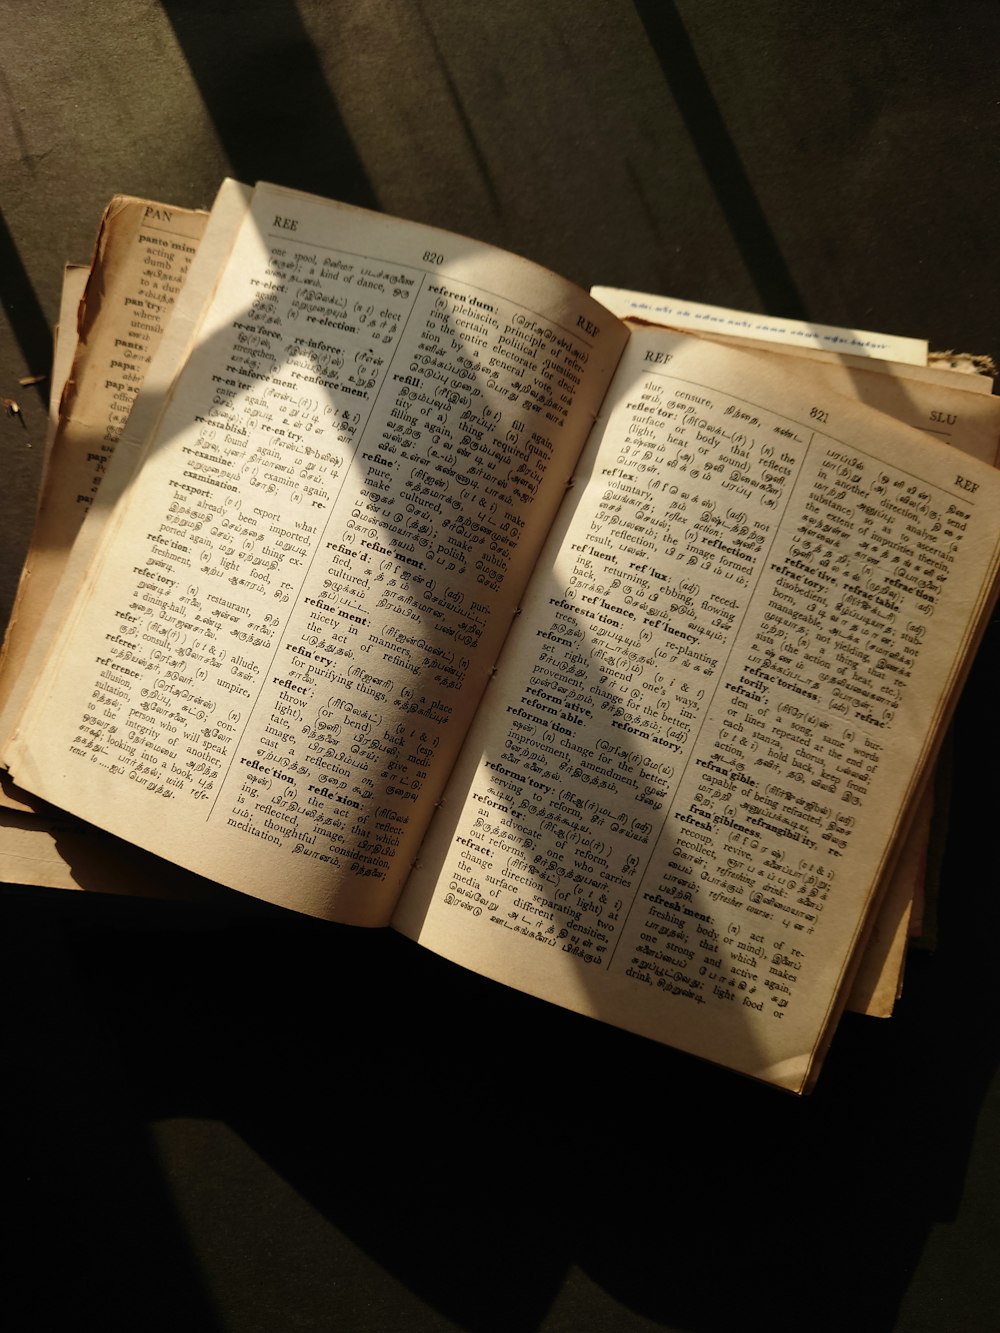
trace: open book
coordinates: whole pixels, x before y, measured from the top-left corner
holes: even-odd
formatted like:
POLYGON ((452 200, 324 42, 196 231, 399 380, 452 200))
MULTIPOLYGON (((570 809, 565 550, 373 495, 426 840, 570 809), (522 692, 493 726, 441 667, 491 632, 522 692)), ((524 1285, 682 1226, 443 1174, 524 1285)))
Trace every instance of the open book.
MULTIPOLYGON (((4 746, 3 759, 18 786, 159 856, 240 891, 336 921, 394 927, 435 951, 503 982, 798 1092, 813 1078, 997 587, 999 477, 994 470, 861 402, 862 368, 793 361, 663 329, 630 327, 585 293, 531 263, 453 235, 263 185, 249 197, 234 185, 221 193, 171 320, 70 558, 39 641, 53 645, 4 746)), ((928 371, 925 388, 955 416, 947 388, 928 371)))

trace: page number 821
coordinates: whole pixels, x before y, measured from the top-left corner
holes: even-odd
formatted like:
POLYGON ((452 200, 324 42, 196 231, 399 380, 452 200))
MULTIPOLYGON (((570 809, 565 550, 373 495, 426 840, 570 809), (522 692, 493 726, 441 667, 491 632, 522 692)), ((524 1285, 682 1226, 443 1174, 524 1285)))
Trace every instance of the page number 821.
POLYGON ((829 419, 829 414, 827 410, 814 406, 810 410, 810 418, 820 423, 828 423, 829 419))

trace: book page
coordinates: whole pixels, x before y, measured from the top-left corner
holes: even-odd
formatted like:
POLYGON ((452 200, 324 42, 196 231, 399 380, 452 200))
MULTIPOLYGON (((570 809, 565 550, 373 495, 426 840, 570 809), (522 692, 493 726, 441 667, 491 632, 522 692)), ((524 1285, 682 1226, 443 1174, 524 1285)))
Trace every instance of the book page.
MULTIPOLYGON (((80 593, 87 576, 95 577, 103 536, 118 512, 118 505, 140 469, 178 377, 208 309, 221 266, 230 253, 237 232, 248 209, 251 190, 228 178, 220 187, 188 271, 151 358, 116 445, 108 452, 99 483, 68 552, 64 552, 57 584, 42 619, 33 632, 28 658, 19 675, 15 691, 27 683, 29 690, 48 657, 57 636, 71 632, 72 619, 81 609, 80 593)), ((19 716, 10 702, 3 715, 4 726, 0 734, 6 737, 19 716)))
MULTIPOLYGON (((617 313, 673 321, 676 325, 730 346, 755 348, 791 362, 808 360, 812 382, 858 399, 979 459, 996 464, 1000 441, 1000 398, 991 396, 989 377, 920 365, 921 355, 926 361, 926 344, 879 334, 830 329, 746 313, 595 287, 591 293, 617 313), (833 346, 846 347, 857 341, 865 343, 865 357, 830 350, 833 346), (756 337, 763 329, 768 339, 756 337)), ((899 927, 904 918, 914 919, 913 904, 923 893, 921 848, 926 845, 931 807, 925 803, 923 821, 914 821, 907 836, 915 846, 899 858, 892 885, 880 910, 884 918, 873 925, 859 977, 847 1007, 885 1017, 891 1011, 885 997, 898 993, 903 970, 905 933, 899 927), (904 910, 909 897, 911 911, 904 910)))
MULTIPOLYGON (((927 433, 983 461, 996 464, 1000 444, 1000 398, 990 395, 990 381, 984 377, 918 368, 885 361, 835 357, 808 352, 805 348, 766 348, 768 355, 792 368, 807 362, 812 382, 863 402, 897 420, 927 433), (969 391, 972 384, 982 384, 986 391, 969 391)), ((716 340, 735 347, 747 346, 746 342, 728 338, 716 340)))
POLYGON ((776 352, 856 370, 880 371, 910 381, 954 387, 962 392, 990 396, 996 371, 990 356, 929 352, 926 340, 810 323, 596 285, 590 293, 607 308, 630 323, 668 327, 743 348, 776 352))
POLYGON ((223 884, 306 911, 368 925, 386 922, 628 335, 623 326, 578 289, 529 263, 459 237, 262 185, 234 244, 197 342, 144 450, 142 466, 110 517, 70 622, 5 756, 17 783, 62 807, 223 884))
MULTIPOLYGON (((884 361, 819 360, 814 354, 808 358, 810 381, 863 402, 984 462, 995 465, 1000 444, 1000 398, 967 391, 966 385, 977 383, 990 386, 986 377, 939 371, 934 378, 914 377, 911 368, 884 361)), ((919 817, 913 820, 905 838, 910 845, 902 851, 869 938, 859 972, 848 1001, 848 1008, 880 1016, 888 1016, 900 988, 905 959, 906 923, 919 915, 919 903, 924 891, 925 850, 934 803, 921 801, 919 817)), ((768 353, 790 362, 788 349, 768 353)), ((796 348, 797 359, 805 359, 801 350, 796 348)))
MULTIPOLYGON (((84 292, 76 307, 76 346, 61 394, 36 520, 0 664, 0 729, 5 735, 15 720, 49 646, 36 638, 77 533, 96 496, 131 407, 162 334, 209 215, 120 195, 110 203, 103 216, 84 292)), ((64 322, 60 344, 73 348, 73 325, 64 322)))
POLYGON ((895 839, 926 770, 994 587, 1000 479, 995 472, 859 405, 782 374, 770 359, 651 329, 634 333, 603 414, 429 837, 395 924, 430 948, 509 984, 798 1092, 806 1088, 828 1036, 895 839))
MULTIPOLYGON (((9 883, 142 896, 192 899, 205 896, 205 882, 180 871, 42 803, 16 788, 5 774, 0 774, 0 880, 9 883)), ((14 639, 25 657, 16 670, 7 658, 7 680, 13 686, 3 718, 17 716, 20 700, 32 685, 94 549, 102 498, 125 484, 115 476, 125 463, 111 437, 118 433, 113 419, 125 400, 116 392, 117 402, 106 398, 107 417, 92 424, 89 442, 102 450, 106 465, 97 473, 83 469, 99 487, 79 509, 68 503, 77 496, 84 437, 79 434, 80 450, 59 449, 53 468, 49 458, 41 493, 61 497, 52 504, 68 518, 59 582, 39 623, 27 637, 23 618, 14 639), (79 529, 70 548, 70 528, 79 529)), ((66 401, 99 402, 103 378, 111 370, 106 357, 78 356, 78 312, 91 271, 88 266, 66 266, 53 368, 50 444, 61 421, 60 408, 66 401), (64 401, 63 390, 75 363, 73 392, 64 401)), ((102 342, 131 336, 129 312, 139 308, 131 298, 146 299, 140 281, 149 281, 148 269, 136 260, 136 245, 149 245, 133 230, 116 226, 100 232, 95 259, 108 273, 92 286, 105 295, 96 318, 89 321, 91 350, 96 346, 94 324, 103 325, 102 342), (109 326, 117 318, 116 333, 109 326)), ((168 241, 173 262, 157 265, 156 289, 170 310, 171 335, 149 332, 157 362, 173 367, 154 379, 171 378, 177 367, 177 345, 206 297, 197 270, 188 269, 180 297, 163 289, 162 275, 187 259, 182 234, 168 241)), ((161 214, 184 215, 187 211, 145 201, 130 201, 161 214)), ((227 203, 241 192, 229 181, 219 193, 227 203)), ((22 577, 22 587, 31 591, 31 573, 22 577)), ((47 551, 47 562, 55 563, 57 551, 47 551)), ((214 227, 220 226, 218 206, 213 212, 214 227)), ((127 451, 128 425, 120 441, 127 451)), ((143 214, 156 224, 165 219, 143 214)), ((143 303, 143 320, 151 312, 143 303)))
POLYGON ((621 318, 632 318, 700 335, 717 334, 770 344, 925 366, 928 358, 928 343, 921 339, 839 327, 770 315, 759 314, 647 293, 595 285, 591 290, 593 297, 621 318))
POLYGON ((871 924, 871 929, 850 988, 845 1008, 876 1017, 890 1017, 902 989, 907 947, 923 897, 928 845, 934 806, 934 784, 932 780, 926 783, 917 801, 909 829, 901 839, 896 863, 891 872, 871 924))
MULTIPOLYGON (((52 369, 49 390, 49 430, 46 441, 45 469, 49 466, 54 435, 58 424, 62 396, 77 352, 77 317, 90 272, 89 265, 68 263, 64 267, 58 322, 54 331, 52 369)), ((43 471, 43 487, 46 475, 43 471)))
MULTIPOLYGON (((5 734, 42 667, 52 643, 73 605, 81 580, 92 561, 111 500, 125 489, 139 462, 146 433, 172 381, 210 293, 220 258, 227 253, 250 194, 245 188, 229 180, 221 188, 180 293, 172 301, 166 329, 159 337, 145 376, 145 387, 116 444, 107 438, 118 433, 111 418, 116 409, 113 400, 107 400, 108 420, 93 426, 92 442, 102 441, 106 464, 96 476, 98 487, 80 511, 65 503, 62 510, 79 529, 71 546, 63 551, 58 582, 39 623, 33 627, 29 642, 19 641, 25 654, 16 674, 8 662, 11 689, 3 715, 5 734)), ((185 899, 203 896, 205 882, 149 855, 123 851, 123 842, 54 810, 17 788, 6 773, 0 775, 0 806, 19 813, 8 818, 0 812, 0 876, 7 882, 55 888, 185 899)), ((145 266, 135 261, 128 233, 114 231, 112 236, 125 241, 124 249, 106 234, 97 248, 99 259, 111 272, 95 289, 114 292, 115 300, 104 299, 96 321, 103 325, 102 341, 129 336, 129 311, 139 309, 129 297, 141 297, 145 266), (122 323, 111 329, 115 311, 122 323), (124 265, 129 269, 131 287, 125 280, 124 265)), ((63 386, 75 357, 78 307, 84 293, 80 272, 70 266, 64 288, 53 388, 56 401, 53 426, 58 425, 63 386)), ((80 458, 63 447, 42 488, 68 500, 75 497, 80 458)), ((101 378, 109 369, 105 360, 91 355, 77 362, 74 396, 81 401, 100 399, 101 378)), ((155 211, 164 211, 165 205, 148 204, 155 211)), ((84 267, 83 283, 91 271, 84 267)), ((186 253, 180 244, 176 256, 186 253)))

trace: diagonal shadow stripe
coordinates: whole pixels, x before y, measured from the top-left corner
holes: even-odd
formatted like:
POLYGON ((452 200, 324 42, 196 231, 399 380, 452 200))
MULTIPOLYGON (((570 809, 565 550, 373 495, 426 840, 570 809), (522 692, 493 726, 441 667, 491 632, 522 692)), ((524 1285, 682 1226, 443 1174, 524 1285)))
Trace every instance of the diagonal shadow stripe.
POLYGON ((634 0, 635 7, 658 59, 692 143, 702 163, 710 185, 722 209, 739 252, 766 309, 792 318, 809 319, 804 303, 732 139, 691 40, 673 0, 634 0))
MULTIPOLYGON (((39 301, 16 244, 3 216, 0 211, 0 300, 30 373, 46 373, 52 360, 52 330, 39 301)), ((46 405, 49 385, 47 379, 36 386, 34 390, 46 405)))
POLYGON ((328 85, 316 51, 293 0, 234 4, 226 0, 162 0, 162 9, 174 31, 235 176, 248 184, 266 180, 370 208, 379 207, 374 191, 328 85))
POLYGON ((447 90, 456 115, 492 206, 497 217, 503 217, 503 204, 492 175, 487 157, 481 145, 455 79, 423 5, 418 2, 416 11, 429 43, 439 72, 447 90))

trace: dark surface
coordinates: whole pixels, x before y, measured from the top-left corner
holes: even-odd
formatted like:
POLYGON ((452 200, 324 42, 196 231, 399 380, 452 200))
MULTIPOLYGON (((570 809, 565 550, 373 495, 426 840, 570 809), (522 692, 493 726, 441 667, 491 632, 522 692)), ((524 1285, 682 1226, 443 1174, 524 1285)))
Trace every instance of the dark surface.
MULTIPOLYGON (((5 1147, 14 1247, 4 1324, 13 1329, 472 1331, 570 1333, 664 1329, 986 1331, 1000 1326, 1000 1082, 997 1077, 1000 994, 992 947, 1000 929, 994 852, 997 634, 989 636, 956 719, 956 768, 937 953, 913 960, 901 1009, 890 1023, 847 1017, 814 1095, 802 1103, 477 979, 387 934, 341 929, 230 901, 203 909, 16 888, 1 894, 5 1147)), ((1 394, 19 398, 22 420, 0 417, 0 612, 6 616, 30 523, 43 441, 42 393, 17 387, 18 376, 45 370, 63 260, 88 258, 101 207, 116 190, 188 205, 208 204, 223 174, 270 179, 448 227, 509 247, 576 279, 929 338, 934 346, 998 353, 998 7, 993 3, 548 3, 176 3, 12 4, 5 7, 2 48, 3 174, 1 394)))

